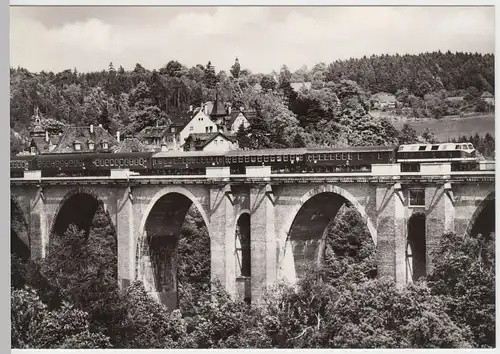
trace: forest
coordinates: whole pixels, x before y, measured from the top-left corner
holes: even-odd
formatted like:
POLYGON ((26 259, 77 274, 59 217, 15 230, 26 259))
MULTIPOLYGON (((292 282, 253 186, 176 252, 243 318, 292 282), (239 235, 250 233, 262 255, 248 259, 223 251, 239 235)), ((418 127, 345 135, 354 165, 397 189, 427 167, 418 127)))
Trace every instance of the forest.
POLYGON ((278 70, 266 74, 254 73, 244 68, 237 59, 232 67, 217 71, 211 62, 189 68, 176 61, 169 61, 164 67, 150 71, 138 64, 130 71, 110 63, 108 68, 99 72, 80 73, 74 68, 57 73, 49 72, 33 73, 23 68, 10 68, 11 152, 17 153, 26 139, 34 108, 39 108, 44 126, 54 131, 63 129, 64 125, 78 125, 101 124, 113 134, 118 131, 126 135, 134 135, 148 125, 167 124, 173 117, 184 114, 190 105, 196 106, 207 101, 214 101, 216 97, 227 105, 253 110, 257 113, 251 120, 251 131, 238 132, 240 146, 249 148, 323 146, 387 145, 398 143, 399 133, 387 119, 372 117, 369 113, 373 107, 372 94, 383 92, 395 95, 398 101, 397 111, 407 108, 412 116, 439 118, 448 115, 466 114, 472 112, 489 112, 493 109, 480 97, 485 91, 494 94, 494 58, 492 54, 434 52, 415 55, 381 55, 333 62, 329 64, 319 63, 310 69, 303 67, 291 72, 285 64, 278 70), (292 83, 311 82, 310 88, 292 89, 292 83))
MULTIPOLYGON (((192 206, 185 219, 178 247, 179 308, 171 311, 151 298, 139 281, 124 289, 118 289, 116 235, 102 203, 98 204, 89 233, 70 225, 64 235, 50 237, 46 258, 32 261, 25 252, 11 251, 11 339, 13 348, 423 348, 495 348, 495 247, 493 234, 462 236, 450 232, 441 236, 432 273, 401 288, 391 279, 377 277, 375 246, 357 209, 344 205, 327 227, 322 265, 310 265, 305 277, 295 286, 280 282, 269 289, 262 304, 248 304, 229 295, 210 275, 210 241, 207 229, 198 211, 192 206)), ((61 130, 67 125, 101 124, 110 131, 132 135, 149 125, 164 124, 193 105, 218 98, 231 105, 255 111, 249 130, 239 129, 237 136, 240 146, 246 148, 378 145, 419 142, 435 142, 434 133, 428 130, 419 135, 408 123, 399 132, 387 119, 370 116, 372 94, 380 92, 391 93, 417 117, 446 119, 445 115, 488 111, 480 97, 483 92, 494 93, 494 56, 469 53, 434 52, 415 55, 383 55, 317 64, 311 69, 304 67, 292 72, 284 64, 279 71, 266 74, 252 73, 236 60, 232 67, 217 71, 212 63, 189 68, 174 60, 157 70, 150 71, 138 64, 130 71, 112 64, 102 72, 80 73, 75 68, 57 73, 47 72, 33 73, 23 68, 11 68, 11 154, 22 150, 34 108, 39 107, 44 125, 54 131, 61 130), (291 83, 311 82, 311 88, 294 90, 291 83), (446 100, 457 95, 464 98, 460 101, 446 100)), ((494 137, 488 135, 450 138, 471 141, 485 157, 494 154, 494 137)), ((11 232, 11 245, 15 244, 15 234, 11 232)), ((12 223, 19 222, 14 212, 12 223)))

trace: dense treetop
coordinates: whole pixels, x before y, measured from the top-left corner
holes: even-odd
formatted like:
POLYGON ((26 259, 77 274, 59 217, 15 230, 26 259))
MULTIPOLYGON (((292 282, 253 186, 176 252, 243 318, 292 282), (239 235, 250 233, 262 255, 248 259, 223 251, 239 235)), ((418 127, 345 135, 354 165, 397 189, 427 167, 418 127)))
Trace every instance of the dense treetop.
POLYGON ((112 133, 118 130, 127 134, 135 134, 147 125, 167 123, 172 117, 188 110, 189 106, 215 99, 216 95, 226 104, 253 110, 258 113, 251 119, 252 129, 239 134, 240 143, 249 148, 330 145, 385 145, 397 142, 397 133, 390 123, 382 119, 376 119, 367 114, 372 107, 371 95, 381 92, 395 94, 401 106, 397 109, 406 107, 416 116, 437 117, 469 111, 489 111, 479 98, 483 92, 494 93, 494 54, 450 53, 433 52, 416 55, 382 55, 317 64, 311 69, 303 67, 292 73, 285 64, 276 72, 260 74, 244 68, 244 62, 237 59, 231 68, 216 69, 215 63, 200 64, 189 68, 174 60, 162 67, 151 71, 138 64, 130 71, 110 63, 108 68, 99 72, 80 73, 74 68, 57 73, 49 72, 32 73, 25 68, 10 68, 11 98, 11 128, 26 138, 34 107, 38 107, 45 124, 51 126, 101 124, 112 133), (310 88, 293 89, 291 83, 310 82, 310 88), (457 96, 464 100, 447 100, 457 96))

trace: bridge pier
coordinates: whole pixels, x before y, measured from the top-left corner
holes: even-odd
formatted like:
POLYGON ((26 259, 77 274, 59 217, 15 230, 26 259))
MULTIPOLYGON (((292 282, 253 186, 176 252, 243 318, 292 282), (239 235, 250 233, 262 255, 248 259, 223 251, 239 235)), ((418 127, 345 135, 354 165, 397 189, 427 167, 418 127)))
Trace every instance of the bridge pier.
POLYGON ((452 201, 451 187, 449 183, 444 183, 441 185, 437 185, 427 186, 425 189, 426 228, 425 232, 426 246, 426 274, 431 274, 433 267, 433 254, 438 249, 441 237, 445 232, 454 231, 454 224, 455 210, 453 200, 452 201))
POLYGON ((42 189, 38 188, 32 199, 29 200, 29 234, 31 253, 31 259, 40 259, 45 257, 46 251, 46 247, 48 243, 49 234, 49 228, 45 205, 45 196, 42 189))
POLYGON ((250 188, 250 201, 251 221, 250 225, 251 233, 251 295, 252 303, 259 303, 262 299, 266 288, 272 286, 277 277, 277 248, 275 227, 274 196, 271 186, 268 184, 263 185, 255 185, 250 188))
POLYGON ((235 217, 233 209, 234 197, 229 185, 219 185, 210 189, 210 226, 208 224, 211 241, 211 281, 218 280, 230 294, 236 294, 236 264, 234 256, 236 248, 235 245, 235 217))
POLYGON ((378 275, 394 278, 397 285, 403 285, 406 281, 406 261, 405 257, 406 245, 406 229, 404 200, 401 191, 401 187, 399 183, 391 185, 382 185, 376 187, 377 239, 378 275))
POLYGON ((130 187, 125 188, 120 188, 116 190, 116 205, 108 205, 110 215, 115 217, 114 223, 116 228, 118 262, 117 266, 118 282, 121 289, 126 289, 135 278, 136 266, 136 243, 139 231, 138 229, 139 219, 134 214, 134 210, 133 193, 130 187))

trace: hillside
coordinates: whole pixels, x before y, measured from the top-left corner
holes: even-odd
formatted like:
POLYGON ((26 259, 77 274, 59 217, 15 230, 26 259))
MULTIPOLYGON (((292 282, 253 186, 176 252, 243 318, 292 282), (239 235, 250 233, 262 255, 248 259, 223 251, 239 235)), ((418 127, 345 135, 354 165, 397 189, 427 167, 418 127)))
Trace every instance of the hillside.
POLYGON ((438 141, 446 141, 449 139, 478 134, 482 136, 488 133, 494 137, 495 137, 495 115, 471 115, 473 116, 462 117, 450 116, 439 119, 426 118, 414 119, 390 119, 391 123, 395 126, 396 129, 401 130, 404 124, 407 123, 419 134, 423 133, 427 129, 432 131, 438 141))

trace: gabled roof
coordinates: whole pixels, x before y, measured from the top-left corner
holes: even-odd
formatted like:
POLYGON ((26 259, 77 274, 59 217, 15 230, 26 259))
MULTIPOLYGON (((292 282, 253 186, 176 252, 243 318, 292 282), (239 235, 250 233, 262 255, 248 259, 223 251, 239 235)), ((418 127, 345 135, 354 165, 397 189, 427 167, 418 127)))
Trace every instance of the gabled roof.
POLYGON ((138 135, 138 137, 142 139, 147 138, 162 138, 168 130, 169 126, 157 126, 153 127, 149 126, 151 127, 145 127, 138 135))
POLYGON ((32 137, 30 142, 30 146, 32 146, 34 145, 40 153, 48 152, 50 144, 45 141, 45 137, 32 137))
POLYGON ((486 91, 482 93, 481 97, 484 98, 492 98, 495 96, 489 92, 486 91))
POLYGON ((148 151, 148 150, 144 144, 142 144, 140 140, 136 137, 131 137, 129 138, 124 138, 124 140, 120 142, 116 149, 114 151, 115 153, 130 152, 144 152, 148 151))
POLYGON ((94 128, 94 133, 91 133, 88 126, 69 126, 66 127, 57 147, 51 153, 68 153, 74 151, 74 143, 78 140, 81 144, 81 152, 89 151, 88 144, 88 140, 93 140, 97 146, 95 150, 99 150, 101 142, 107 142, 110 151, 118 146, 118 141, 108 132, 103 128, 98 126, 94 128))
POLYGON ((391 94, 383 92, 380 92, 375 94, 370 98, 374 99, 378 99, 381 102, 390 102, 394 103, 398 101, 397 100, 395 96, 391 94))
POLYGON ((210 114, 211 117, 214 117, 227 116, 227 111, 224 106, 222 102, 217 98, 215 101, 214 106, 211 113, 210 114))
POLYGON ((190 134, 186 140, 186 143, 193 141, 196 149, 202 149, 206 146, 213 140, 217 137, 220 136, 231 142, 234 142, 234 138, 231 136, 226 135, 221 133, 222 132, 215 132, 213 133, 194 133, 190 134))
POLYGON ((226 122, 226 126, 229 128, 233 125, 237 117, 241 114, 248 120, 245 115, 243 111, 237 110, 233 111, 232 111, 230 115, 227 117, 226 122))

